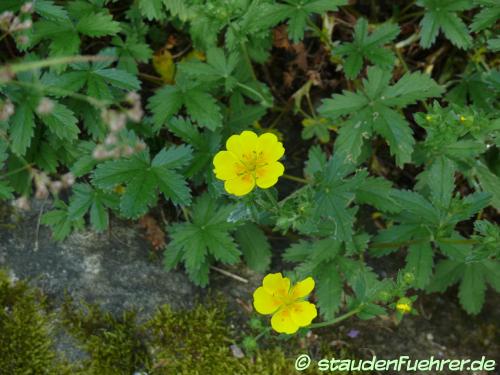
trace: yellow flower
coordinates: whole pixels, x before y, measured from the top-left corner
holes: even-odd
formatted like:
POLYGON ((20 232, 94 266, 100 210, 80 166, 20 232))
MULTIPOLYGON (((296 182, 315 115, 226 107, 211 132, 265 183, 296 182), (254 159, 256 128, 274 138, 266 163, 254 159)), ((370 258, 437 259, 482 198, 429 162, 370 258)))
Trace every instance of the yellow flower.
POLYGON ((281 273, 268 274, 263 280, 263 286, 256 289, 253 295, 254 301, 254 306, 257 312, 265 315, 272 314, 271 323, 273 329, 280 333, 294 334, 301 327, 308 326, 317 315, 317 311, 315 305, 305 300, 314 288, 315 284, 313 279, 309 277, 292 286, 289 278, 283 277, 281 273))
POLYGON ((398 300, 396 304, 396 311, 397 309, 400 313, 405 314, 410 313, 412 310, 412 302, 409 298, 403 297, 398 300))
POLYGON ((227 140, 226 145, 227 151, 221 151, 216 154, 213 161, 215 174, 218 179, 225 181, 224 186, 227 192, 239 196, 246 195, 257 186, 261 188, 266 189, 276 184, 279 178, 284 172, 284 165, 277 161, 284 155, 284 149, 282 143, 278 141, 277 137, 271 133, 265 133, 259 136, 251 131, 244 131, 239 135, 233 135, 227 140))

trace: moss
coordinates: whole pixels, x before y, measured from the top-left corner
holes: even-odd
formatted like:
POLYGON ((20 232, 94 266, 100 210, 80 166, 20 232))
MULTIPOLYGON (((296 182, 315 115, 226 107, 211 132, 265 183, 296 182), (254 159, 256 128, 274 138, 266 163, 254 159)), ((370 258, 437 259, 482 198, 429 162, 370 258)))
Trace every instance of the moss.
POLYGON ((121 317, 115 318, 109 313, 102 312, 96 305, 86 304, 80 309, 76 308, 69 298, 62 306, 62 322, 66 329, 79 341, 81 349, 88 353, 90 358, 79 365, 87 375, 101 374, 112 375, 131 374, 138 370, 148 367, 150 360, 145 340, 144 328, 136 323, 136 313, 132 311, 125 311, 121 317))
POLYGON ((44 298, 37 291, 32 289, 24 282, 11 283, 5 272, 0 270, 0 368, 4 373, 21 375, 26 374, 62 374, 67 373, 68 369, 57 357, 54 348, 52 336, 51 317, 46 311, 44 298))

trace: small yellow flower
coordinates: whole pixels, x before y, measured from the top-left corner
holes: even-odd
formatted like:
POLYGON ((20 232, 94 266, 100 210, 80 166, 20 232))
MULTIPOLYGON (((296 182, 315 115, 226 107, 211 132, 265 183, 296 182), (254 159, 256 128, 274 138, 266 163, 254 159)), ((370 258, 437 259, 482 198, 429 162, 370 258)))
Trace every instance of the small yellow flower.
POLYGON ((239 196, 245 195, 253 190, 255 186, 265 189, 269 188, 276 184, 279 178, 284 172, 284 165, 277 161, 284 155, 284 149, 282 143, 278 141, 277 137, 271 133, 265 133, 259 136, 251 131, 244 131, 239 135, 233 135, 227 140, 226 147, 227 151, 221 151, 216 154, 213 161, 215 174, 218 179, 225 181, 224 186, 227 192, 239 196))
POLYGON ((314 280, 310 277, 303 280, 292 286, 289 278, 283 277, 281 273, 268 274, 263 280, 263 286, 256 289, 253 295, 254 301, 254 307, 258 313, 266 315, 272 314, 271 323, 273 329, 277 332, 282 333, 293 334, 301 327, 308 326, 317 315, 317 311, 315 305, 305 300, 314 288, 315 284, 314 280))
POLYGON ((412 302, 409 298, 403 297, 398 300, 396 304, 396 310, 403 314, 407 314, 411 312, 412 310, 412 302))

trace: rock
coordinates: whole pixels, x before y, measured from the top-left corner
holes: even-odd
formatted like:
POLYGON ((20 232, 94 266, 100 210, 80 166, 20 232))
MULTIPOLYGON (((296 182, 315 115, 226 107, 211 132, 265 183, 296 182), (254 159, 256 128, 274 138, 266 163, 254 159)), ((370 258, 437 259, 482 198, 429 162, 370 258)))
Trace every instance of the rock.
POLYGON ((113 222, 109 232, 101 233, 86 231, 72 234, 64 242, 56 242, 51 239, 50 229, 38 223, 42 204, 34 200, 31 211, 13 212, 1 221, 0 232, 0 268, 7 268, 16 278, 29 280, 33 285, 41 288, 56 305, 62 301, 66 292, 76 301, 84 300, 90 303, 96 303, 106 310, 118 315, 124 310, 135 309, 139 310, 139 318, 147 318, 159 305, 168 304, 174 309, 191 307, 199 295, 199 289, 193 285, 182 271, 165 272, 160 257, 153 258, 148 245, 141 237, 140 233, 124 222, 113 222))

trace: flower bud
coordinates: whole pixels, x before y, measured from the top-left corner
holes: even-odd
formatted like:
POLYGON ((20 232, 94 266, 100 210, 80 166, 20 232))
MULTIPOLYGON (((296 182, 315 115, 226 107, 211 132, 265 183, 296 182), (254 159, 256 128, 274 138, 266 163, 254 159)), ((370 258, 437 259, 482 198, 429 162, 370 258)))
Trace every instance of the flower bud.
POLYGON ((410 285, 414 283, 415 281, 415 275, 413 273, 409 272, 405 272, 403 276, 403 280, 406 284, 410 285))

